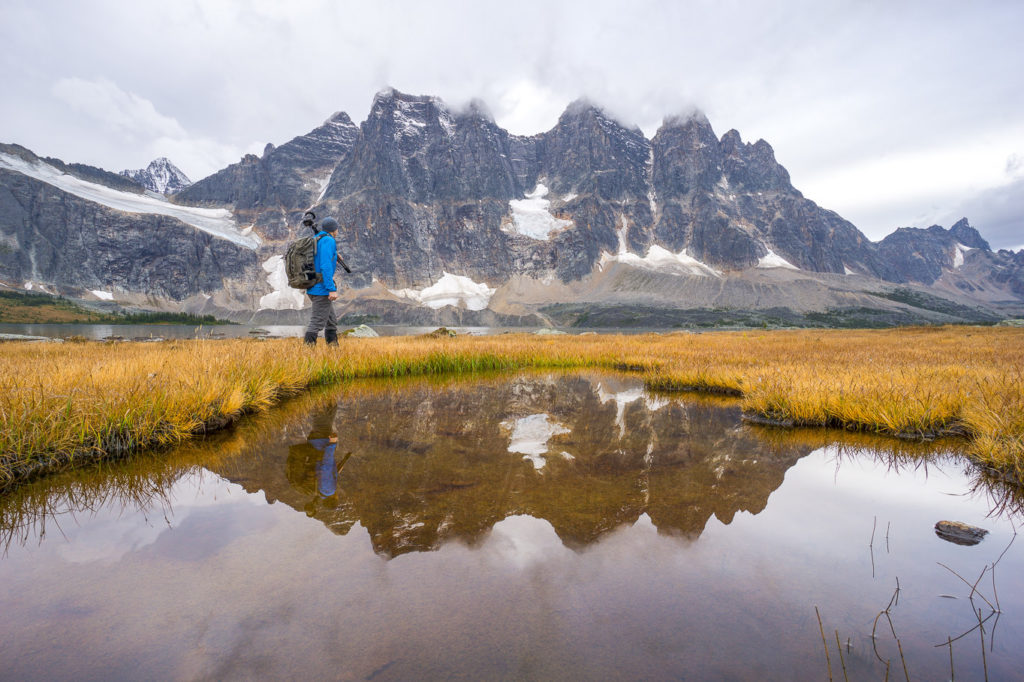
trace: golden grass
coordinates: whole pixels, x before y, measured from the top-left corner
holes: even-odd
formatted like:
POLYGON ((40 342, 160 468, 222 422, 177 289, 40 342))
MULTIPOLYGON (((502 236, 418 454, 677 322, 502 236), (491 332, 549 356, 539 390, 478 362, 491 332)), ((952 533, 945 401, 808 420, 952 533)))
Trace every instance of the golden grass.
POLYGON ((282 399, 314 386, 370 377, 447 374, 532 368, 606 368, 642 372, 651 389, 708 391, 739 395, 745 412, 782 423, 829 426, 914 437, 955 434, 969 437, 968 451, 977 461, 1021 481, 1024 470, 1024 330, 1009 328, 916 328, 878 331, 792 331, 544 337, 524 334, 483 337, 346 339, 338 349, 308 350, 297 340, 180 341, 150 344, 5 344, 0 347, 0 490, 31 475, 99 458, 129 455, 148 447, 175 444, 193 435, 226 426, 245 413, 264 411, 282 399))

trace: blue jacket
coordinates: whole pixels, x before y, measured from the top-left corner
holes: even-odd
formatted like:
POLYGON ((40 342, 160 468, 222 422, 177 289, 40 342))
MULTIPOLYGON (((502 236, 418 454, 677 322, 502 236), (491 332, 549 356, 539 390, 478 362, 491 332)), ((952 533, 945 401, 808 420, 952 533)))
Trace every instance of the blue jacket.
POLYGON ((308 294, 325 296, 336 290, 334 278, 337 256, 337 248, 335 238, 329 233, 321 231, 315 236, 322 237, 318 240, 316 255, 314 263, 315 271, 322 275, 322 280, 306 291, 308 294))

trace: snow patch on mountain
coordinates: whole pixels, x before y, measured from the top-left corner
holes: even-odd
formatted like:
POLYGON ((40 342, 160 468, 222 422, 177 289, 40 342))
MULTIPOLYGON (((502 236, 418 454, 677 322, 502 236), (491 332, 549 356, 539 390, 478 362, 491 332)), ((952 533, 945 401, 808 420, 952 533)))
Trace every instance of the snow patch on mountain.
POLYGON ((600 403, 615 402, 617 415, 615 422, 619 429, 620 438, 625 436, 625 425, 624 416, 626 406, 639 400, 643 400, 646 407, 650 412, 655 412, 669 404, 668 400, 647 394, 645 390, 640 387, 619 391, 611 391, 606 389, 599 382, 597 390, 600 403))
MULTIPOLYGON (((549 415, 545 413, 540 413, 512 420, 506 420, 500 424, 505 428, 511 430, 510 442, 508 448, 509 452, 524 455, 523 459, 529 460, 537 471, 541 469, 548 463, 545 455, 549 452, 548 440, 557 435, 571 433, 570 429, 557 422, 552 421, 549 415)), ((571 455, 562 453, 566 459, 572 459, 571 455)))
POLYGON ((330 180, 333 175, 333 169, 321 178, 314 179, 318 183, 319 191, 316 203, 318 204, 322 202, 326 193, 330 180))
POLYGON ((477 311, 487 308, 488 304, 496 289, 474 281, 469 277, 443 272, 442 276, 435 284, 420 290, 412 289, 388 290, 393 294, 399 297, 409 299, 433 309, 439 309, 445 306, 458 307, 463 304, 468 310, 477 311))
POLYGON ((658 245, 652 245, 644 257, 620 249, 619 253, 613 255, 606 252, 602 253, 598 266, 599 270, 603 270, 606 265, 616 262, 656 272, 668 274, 721 277, 722 273, 714 268, 690 256, 685 248, 677 253, 673 253, 658 245))
POLYGON ((113 301, 114 297, 112 293, 100 290, 91 290, 90 292, 96 297, 101 300, 106 301, 113 301))
POLYGON ((268 273, 266 280, 274 291, 261 297, 259 304, 259 309, 288 310, 301 310, 304 306, 306 297, 304 291, 292 288, 288 285, 288 281, 284 257, 279 254, 271 257, 262 264, 263 270, 268 273))
POLYGON ((16 156, 0 153, 0 168, 16 171, 76 196, 123 212, 164 215, 175 218, 200 230, 250 249, 256 249, 261 243, 259 237, 253 234, 243 234, 236 224, 230 211, 225 209, 211 209, 181 206, 169 203, 163 196, 145 194, 140 195, 113 189, 103 185, 86 181, 75 176, 64 173, 59 169, 40 161, 30 162, 16 156))
POLYGON ((404 137, 413 137, 418 135, 423 132, 427 125, 426 121, 422 117, 422 108, 418 102, 410 102, 402 100, 397 100, 397 106, 394 110, 393 118, 395 125, 395 140, 399 141, 404 137))
POLYGON ((953 269, 959 269, 963 266, 966 253, 974 249, 958 242, 955 245, 955 250, 953 256, 953 269))
POLYGON ((512 215, 512 223, 508 231, 524 235, 532 239, 544 241, 548 240, 553 232, 572 225, 572 221, 557 218, 549 212, 550 200, 545 198, 548 194, 548 188, 542 183, 538 183, 532 193, 526 194, 523 200, 510 200, 509 204, 512 215))
POLYGON ((759 268, 784 268, 798 270, 798 268, 777 254, 773 250, 769 249, 766 255, 760 258, 756 267, 759 268))

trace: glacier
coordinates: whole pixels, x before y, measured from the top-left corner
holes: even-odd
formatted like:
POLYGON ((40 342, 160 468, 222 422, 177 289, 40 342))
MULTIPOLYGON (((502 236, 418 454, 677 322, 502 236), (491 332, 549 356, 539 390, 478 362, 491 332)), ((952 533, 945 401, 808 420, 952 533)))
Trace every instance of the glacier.
POLYGON ((259 237, 252 234, 243 234, 234 221, 233 215, 230 210, 199 208, 175 205, 156 194, 136 194, 114 189, 67 174, 55 167, 40 161, 31 162, 14 155, 0 153, 0 168, 18 172, 53 186, 68 193, 122 212, 163 215, 177 219, 204 232, 254 250, 262 244, 259 237))

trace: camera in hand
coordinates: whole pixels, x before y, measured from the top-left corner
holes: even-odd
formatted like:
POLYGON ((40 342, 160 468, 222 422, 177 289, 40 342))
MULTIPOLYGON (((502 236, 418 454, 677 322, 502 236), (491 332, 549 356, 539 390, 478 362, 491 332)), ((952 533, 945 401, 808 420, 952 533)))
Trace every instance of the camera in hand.
POLYGON ((307 211, 303 216, 302 225, 312 230, 316 231, 315 225, 316 215, 311 211, 307 211))

